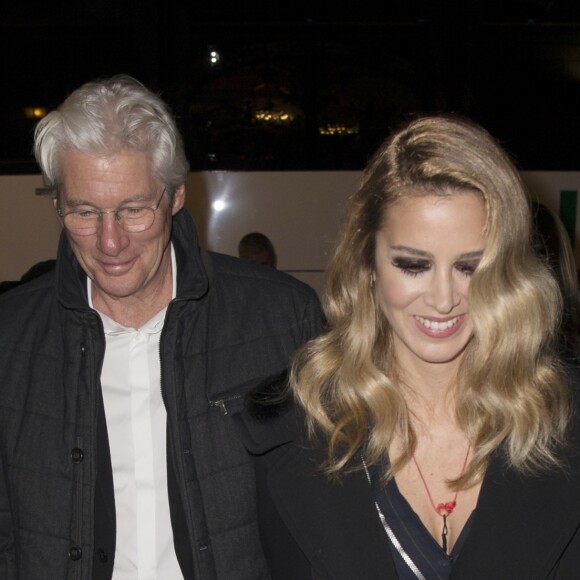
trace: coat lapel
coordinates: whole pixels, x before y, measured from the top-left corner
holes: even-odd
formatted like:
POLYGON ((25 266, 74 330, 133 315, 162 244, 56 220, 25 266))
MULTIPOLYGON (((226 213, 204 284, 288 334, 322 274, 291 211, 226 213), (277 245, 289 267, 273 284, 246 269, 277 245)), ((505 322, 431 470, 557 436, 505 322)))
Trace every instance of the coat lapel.
MULTIPOLYGON (((482 487, 472 528, 453 570, 452 578, 495 579, 523 577, 530 578, 552 578, 562 553, 572 540, 580 525, 580 459, 577 451, 569 459, 569 472, 555 471, 541 475, 524 477, 509 468, 499 454, 495 454, 488 468, 482 487)), ((580 450, 577 436, 572 442, 571 449, 580 450)))
POLYGON ((375 510, 370 487, 363 473, 358 472, 343 477, 340 482, 330 482, 318 469, 320 458, 295 445, 270 472, 268 482, 271 494, 283 519, 311 563, 315 573, 322 577, 337 580, 351 580, 358 577, 367 580, 388 580, 397 578, 387 538, 375 510))

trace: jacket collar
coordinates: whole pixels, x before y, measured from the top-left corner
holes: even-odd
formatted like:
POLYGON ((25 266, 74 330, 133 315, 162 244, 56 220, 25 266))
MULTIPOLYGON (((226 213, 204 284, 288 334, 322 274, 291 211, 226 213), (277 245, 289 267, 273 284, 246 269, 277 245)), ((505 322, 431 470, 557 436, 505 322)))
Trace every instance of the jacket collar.
MULTIPOLYGON (((187 210, 182 209, 173 218, 171 242, 173 243, 177 265, 177 299, 188 299, 197 300, 201 298, 208 292, 212 270, 208 267, 208 261, 204 261, 199 247, 197 233, 192 219, 187 210)), ((65 308, 79 310, 89 310, 87 295, 86 275, 74 255, 66 234, 63 229, 60 237, 57 264, 55 270, 57 294, 58 299, 65 308)))

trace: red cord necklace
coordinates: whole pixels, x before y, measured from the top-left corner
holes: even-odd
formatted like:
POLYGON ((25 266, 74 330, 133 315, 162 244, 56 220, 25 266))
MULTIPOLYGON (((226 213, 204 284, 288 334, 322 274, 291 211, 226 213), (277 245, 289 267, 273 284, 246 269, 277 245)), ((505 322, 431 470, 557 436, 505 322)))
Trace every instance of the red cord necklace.
MULTIPOLYGON (((451 515, 456 507, 459 490, 456 490, 453 500, 445 503, 441 502, 436 505, 433 499, 425 479, 413 453, 412 458, 422 481, 431 504, 437 514, 443 518, 442 539, 442 548, 447 555, 447 538, 448 532, 447 521, 447 517, 451 515)), ((464 473, 469 455, 471 447, 469 444, 462 468, 461 475, 464 473)))

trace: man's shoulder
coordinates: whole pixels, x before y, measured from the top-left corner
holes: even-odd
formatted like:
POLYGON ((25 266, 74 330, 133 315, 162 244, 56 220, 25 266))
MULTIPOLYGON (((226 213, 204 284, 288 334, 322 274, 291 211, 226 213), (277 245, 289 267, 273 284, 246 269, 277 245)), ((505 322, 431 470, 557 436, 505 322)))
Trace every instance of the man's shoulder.
POLYGON ((25 283, 20 284, 8 291, 0 294, 0 317, 2 320, 2 327, 6 328, 12 324, 21 325, 23 317, 30 316, 39 317, 46 313, 48 304, 55 300, 54 285, 54 276, 52 272, 25 283))
POLYGON ((313 288, 289 274, 271 267, 248 261, 242 260, 233 256, 211 252, 206 252, 211 265, 213 282, 219 286, 223 284, 234 292, 238 289, 247 288, 252 291, 283 292, 302 294, 306 297, 316 293, 313 288))
POLYGON ((50 272, 26 282, 20 282, 10 289, 0 295, 0 307, 12 306, 21 304, 26 305, 32 301, 48 299, 53 296, 54 282, 54 272, 50 272))

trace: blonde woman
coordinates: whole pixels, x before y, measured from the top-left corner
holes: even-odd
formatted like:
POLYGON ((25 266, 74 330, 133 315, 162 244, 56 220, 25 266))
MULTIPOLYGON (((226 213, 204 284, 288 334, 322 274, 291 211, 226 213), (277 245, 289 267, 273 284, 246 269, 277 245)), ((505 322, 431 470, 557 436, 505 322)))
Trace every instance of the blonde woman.
POLYGON ((505 579, 576 578, 580 569, 580 491, 579 428, 574 412, 574 381, 555 355, 561 304, 557 282, 532 251, 529 202, 513 163, 485 130, 467 120, 443 116, 416 119, 392 135, 380 148, 365 171, 358 192, 353 196, 327 276, 325 303, 329 331, 306 345, 295 359, 288 384, 283 380, 256 393, 240 424, 255 460, 262 541, 274 580, 505 579))

